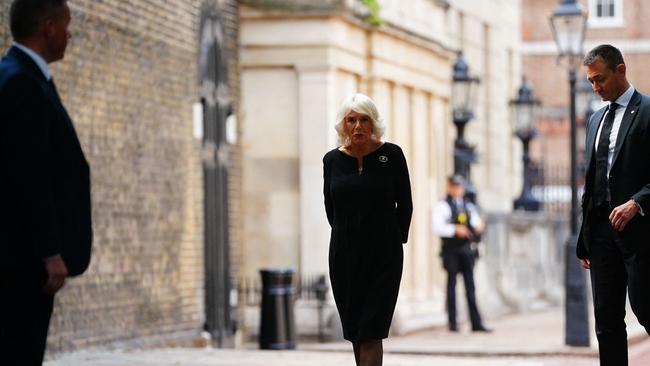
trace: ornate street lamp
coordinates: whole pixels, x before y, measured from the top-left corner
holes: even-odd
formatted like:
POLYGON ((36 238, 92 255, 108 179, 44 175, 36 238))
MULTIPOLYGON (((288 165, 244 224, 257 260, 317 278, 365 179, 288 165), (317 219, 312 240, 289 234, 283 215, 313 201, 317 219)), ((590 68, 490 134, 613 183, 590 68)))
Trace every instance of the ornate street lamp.
POLYGON ((585 275, 579 266, 575 256, 575 252, 578 230, 577 182, 576 119, 576 71, 583 56, 583 47, 587 18, 587 14, 575 0, 562 0, 550 17, 551 28, 558 48, 559 60, 564 62, 569 71, 570 96, 571 146, 571 213, 570 222, 571 236, 567 242, 565 283, 566 288, 565 311, 565 344, 575 346, 589 346, 589 325, 587 317, 587 306, 585 288, 585 275))
POLYGON ((480 82, 479 78, 470 76, 469 72, 469 68, 463 57, 462 52, 459 52, 453 67, 452 100, 453 120, 457 130, 457 135, 454 145, 454 174, 459 174, 465 178, 466 184, 466 194, 470 200, 475 201, 476 192, 470 181, 470 164, 476 160, 474 150, 474 146, 469 145, 464 138, 464 131, 466 123, 474 117, 473 110, 475 105, 476 87, 480 82))
POLYGON ((529 211, 538 211, 540 208, 540 202, 535 199, 531 191, 531 180, 529 146, 530 141, 535 137, 537 132, 535 127, 536 117, 536 111, 541 103, 538 99, 533 96, 532 90, 524 78, 518 92, 518 97, 510 102, 514 117, 514 133, 521 141, 523 145, 523 185, 521 195, 514 202, 514 210, 521 209, 529 211))
POLYGON ((559 55, 561 60, 566 62, 569 69, 575 72, 575 69, 579 67, 583 56, 583 48, 587 18, 587 14, 579 3, 578 5, 575 0, 561 0, 559 5, 555 9, 550 18, 552 32, 558 49, 559 55))

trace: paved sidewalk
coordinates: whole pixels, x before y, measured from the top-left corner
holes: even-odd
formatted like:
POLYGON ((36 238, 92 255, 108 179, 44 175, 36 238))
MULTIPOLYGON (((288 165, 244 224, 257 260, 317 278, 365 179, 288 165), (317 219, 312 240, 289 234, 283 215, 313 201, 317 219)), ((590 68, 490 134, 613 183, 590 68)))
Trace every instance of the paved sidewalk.
POLYGON ((629 358, 629 362, 630 366, 646 366, 650 365, 650 340, 647 339, 639 343, 630 347, 629 358))
MULTIPOLYGON (((579 348, 564 346, 563 323, 563 309, 553 309, 542 312, 505 317, 489 324, 496 330, 492 333, 473 333, 466 329, 458 333, 451 333, 443 329, 424 331, 400 337, 391 337, 384 343, 385 355, 384 366, 434 365, 439 366, 598 366, 597 351, 595 347, 579 348)), ((297 351, 261 351, 256 349, 256 345, 250 344, 243 348, 234 350, 220 349, 173 349, 118 351, 84 351, 56 356, 54 360, 46 362, 45 366, 279 366, 311 365, 315 366, 354 365, 351 346, 348 342, 329 343, 300 343, 297 351)), ((631 361, 630 366, 647 366, 633 361, 644 359, 650 348, 650 342, 636 323, 628 328, 633 344, 630 351, 631 361)), ((592 335, 592 345, 596 341, 592 335)))
MULTIPOLYGON (((596 347, 569 347, 564 345, 564 327, 563 310, 558 308, 550 310, 504 317, 487 324, 495 330, 491 333, 471 332, 468 328, 461 328, 461 332, 453 333, 441 328, 427 331, 423 331, 399 337, 389 337, 384 344, 385 352, 405 354, 427 354, 457 356, 532 356, 571 355, 585 357, 597 357, 597 351, 596 347)), ((346 342, 331 343, 303 345, 302 349, 338 351, 350 349, 346 342)), ((592 335, 592 345, 595 345, 595 336, 592 335)))
MULTIPOLYGON (((468 329, 463 329, 458 333, 448 332, 445 328, 419 332, 399 337, 389 337, 384 344, 384 350, 389 353, 398 354, 459 356, 467 357, 476 356, 515 356, 520 357, 543 356, 571 356, 597 358, 597 341, 594 333, 590 335, 591 347, 571 347, 564 345, 564 308, 555 308, 548 310, 504 317, 488 324, 495 330, 491 333, 472 332, 468 329)), ((636 322, 636 318, 632 314, 627 320, 629 337, 631 344, 637 343, 647 338, 644 329, 636 322)), ((346 342, 327 343, 302 345, 302 349, 310 350, 333 351, 349 350, 351 346, 346 342)))
MULTIPOLYGON (((354 360, 351 352, 283 351, 235 350, 214 350, 210 351, 193 349, 167 349, 150 351, 132 352, 92 353, 82 352, 67 356, 56 361, 46 362, 44 366, 306 366, 354 366, 354 360)), ((594 359, 582 358, 554 358, 550 357, 542 359, 501 357, 495 358, 477 358, 419 355, 407 355, 385 354, 383 366, 427 366, 431 365, 440 366, 597 366, 598 361, 594 359)))

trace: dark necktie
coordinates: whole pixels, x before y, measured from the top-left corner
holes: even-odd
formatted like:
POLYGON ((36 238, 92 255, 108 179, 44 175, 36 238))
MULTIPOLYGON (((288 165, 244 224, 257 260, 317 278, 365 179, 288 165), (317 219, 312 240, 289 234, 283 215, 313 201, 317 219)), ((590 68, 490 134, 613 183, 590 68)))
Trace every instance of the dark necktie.
POLYGON ((594 191, 593 190, 594 204, 596 207, 601 205, 608 200, 608 186, 607 171, 610 136, 616 111, 618 104, 614 103, 610 103, 607 115, 603 121, 601 132, 596 151, 595 158, 594 191))

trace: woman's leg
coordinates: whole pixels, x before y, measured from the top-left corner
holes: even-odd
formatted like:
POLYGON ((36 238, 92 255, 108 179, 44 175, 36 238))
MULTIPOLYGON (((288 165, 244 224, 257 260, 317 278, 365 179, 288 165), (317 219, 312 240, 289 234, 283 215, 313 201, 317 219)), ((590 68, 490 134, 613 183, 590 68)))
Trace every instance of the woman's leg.
POLYGON ((360 364, 360 347, 358 342, 352 342, 354 353, 356 365, 359 366, 360 364))
POLYGON ((382 366, 383 358, 383 348, 381 339, 374 339, 370 340, 367 340, 359 343, 360 353, 359 351, 360 357, 358 365, 362 366, 382 366))

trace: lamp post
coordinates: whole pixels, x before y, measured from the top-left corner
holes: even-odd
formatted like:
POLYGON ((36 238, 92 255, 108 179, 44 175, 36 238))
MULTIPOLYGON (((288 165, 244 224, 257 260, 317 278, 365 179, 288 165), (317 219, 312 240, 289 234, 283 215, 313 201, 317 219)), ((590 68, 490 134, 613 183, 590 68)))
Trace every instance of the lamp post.
POLYGON ((453 67, 452 99, 453 117, 453 121, 457 130, 457 136, 454 143, 454 174, 458 174, 464 177, 466 182, 465 192, 468 197, 471 201, 475 201, 476 192, 470 181, 470 164, 476 160, 474 151, 474 147, 465 141, 464 132, 466 123, 474 117, 473 110, 475 103, 476 87, 480 82, 479 78, 470 76, 469 71, 469 67, 465 61, 461 51, 459 52, 453 67))
POLYGON ((518 92, 518 97, 510 102, 514 117, 514 133, 521 141, 523 145, 523 183, 521 195, 514 202, 514 210, 521 209, 528 211, 538 211, 540 208, 540 202, 535 199, 531 191, 531 180, 529 146, 530 141, 535 137, 537 132, 535 127, 536 113, 536 108, 540 105, 540 101, 533 96, 532 90, 524 78, 518 92))
POLYGON ((585 288, 585 274, 578 264, 575 254, 578 230, 577 182, 576 119, 576 71, 581 62, 587 16, 581 5, 574 0, 561 0, 550 17, 551 27, 559 53, 559 60, 564 62, 569 71, 571 132, 570 139, 571 149, 570 153, 571 161, 571 208, 570 227, 571 235, 567 243, 565 275, 566 296, 565 301, 565 344, 575 346, 589 346, 589 323, 587 317, 587 306, 585 288))
POLYGON ((594 106, 596 98, 597 99, 591 85, 586 76, 585 76, 577 83, 576 90, 576 113, 578 117, 584 118, 584 123, 585 125, 591 115, 595 111, 594 106))
MULTIPOLYGON (((578 132, 578 141, 584 141, 586 124, 593 113, 600 108, 603 103, 596 95, 593 91, 592 86, 585 75, 578 83, 576 89, 576 115, 582 122, 577 124, 578 132)), ((578 172, 585 172, 585 153, 584 144, 578 144, 578 157, 577 162, 578 172)), ((584 183, 584 175, 578 175, 578 181, 584 183)))

